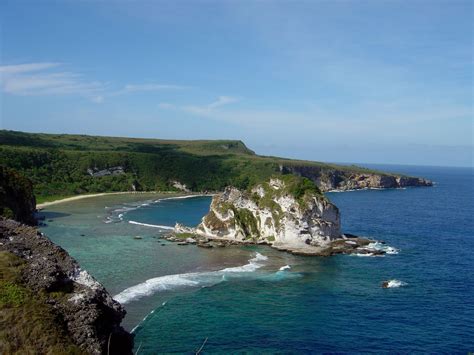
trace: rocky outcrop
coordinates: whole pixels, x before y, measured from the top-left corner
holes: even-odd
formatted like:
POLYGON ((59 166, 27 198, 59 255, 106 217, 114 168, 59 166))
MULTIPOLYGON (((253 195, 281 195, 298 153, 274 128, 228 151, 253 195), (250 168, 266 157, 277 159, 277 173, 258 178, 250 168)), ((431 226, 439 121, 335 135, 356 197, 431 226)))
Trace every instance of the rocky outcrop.
POLYGON ((105 169, 99 169, 96 167, 92 168, 88 168, 87 171, 88 174, 93 177, 97 177, 121 175, 125 174, 125 169, 121 166, 114 166, 116 167, 112 167, 105 169))
POLYGON ((103 286, 84 270, 82 270, 76 261, 69 256, 67 252, 53 243, 34 228, 26 226, 14 221, 0 218, 0 251, 12 253, 24 261, 22 272, 22 284, 36 294, 40 294, 46 298, 46 302, 58 323, 62 325, 63 330, 69 338, 87 354, 132 354, 132 336, 121 327, 120 323, 125 314, 124 308, 110 296, 103 286))
POLYGON ((31 181, 14 170, 0 165, 0 216, 14 219, 30 225, 35 225, 36 221, 35 216, 36 202, 31 181))
POLYGON ((315 185, 308 180, 291 175, 272 178, 267 182, 254 187, 249 191, 241 191, 232 187, 227 188, 223 193, 214 196, 209 212, 196 229, 195 234, 211 238, 243 242, 266 243, 283 250, 297 251, 318 252, 330 246, 332 241, 341 237, 339 210, 321 194, 315 185))
POLYGON ((350 167, 345 170, 328 168, 327 166, 303 165, 280 165, 280 171, 283 173, 290 173, 305 177, 311 180, 324 192, 335 190, 341 191, 363 189, 397 188, 408 187, 432 186, 432 182, 426 179, 401 175, 381 173, 370 170, 357 167, 350 167))
POLYGON ((180 182, 176 180, 172 180, 170 183, 172 187, 180 191, 187 192, 191 192, 191 191, 187 186, 187 185, 180 182))

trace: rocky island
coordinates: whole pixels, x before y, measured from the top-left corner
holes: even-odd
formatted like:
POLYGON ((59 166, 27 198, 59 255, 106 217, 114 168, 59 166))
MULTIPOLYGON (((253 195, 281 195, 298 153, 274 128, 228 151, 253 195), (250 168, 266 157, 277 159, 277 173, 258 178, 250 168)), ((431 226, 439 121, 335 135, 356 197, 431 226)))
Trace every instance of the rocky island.
POLYGON ((208 240, 234 244, 244 243, 257 244, 267 244, 277 249, 301 255, 313 255, 326 256, 343 253, 359 253, 384 254, 383 250, 374 247, 375 241, 341 233, 340 214, 338 208, 329 201, 311 180, 293 175, 279 175, 271 178, 266 182, 257 185, 248 190, 240 190, 230 186, 223 192, 214 196, 208 213, 196 228, 188 228, 178 225, 175 229, 175 237, 195 235, 202 245, 204 238, 208 240))

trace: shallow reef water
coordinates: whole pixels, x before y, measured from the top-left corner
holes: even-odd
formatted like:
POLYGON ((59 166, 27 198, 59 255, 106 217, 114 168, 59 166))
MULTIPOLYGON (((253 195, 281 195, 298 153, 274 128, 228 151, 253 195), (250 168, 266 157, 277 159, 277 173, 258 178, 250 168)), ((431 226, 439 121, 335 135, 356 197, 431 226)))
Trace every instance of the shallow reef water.
POLYGON ((343 231, 386 242, 371 247, 388 249, 384 257, 357 257, 340 255, 328 258, 296 256, 259 246, 250 246, 204 249, 192 245, 180 246, 158 238, 177 222, 195 226, 209 209, 210 197, 162 200, 154 195, 110 197, 85 200, 51 207, 43 212, 49 222, 42 229, 52 240, 65 248, 118 299, 124 303, 128 313, 124 325, 135 333, 135 344, 142 354, 195 352, 205 341, 204 352, 225 354, 238 352, 255 353, 380 352, 468 352, 474 350, 474 282, 473 169, 399 166, 368 166, 432 179, 436 186, 390 190, 368 190, 326 194, 341 210, 343 231), (383 281, 388 281, 389 288, 382 288, 383 281))

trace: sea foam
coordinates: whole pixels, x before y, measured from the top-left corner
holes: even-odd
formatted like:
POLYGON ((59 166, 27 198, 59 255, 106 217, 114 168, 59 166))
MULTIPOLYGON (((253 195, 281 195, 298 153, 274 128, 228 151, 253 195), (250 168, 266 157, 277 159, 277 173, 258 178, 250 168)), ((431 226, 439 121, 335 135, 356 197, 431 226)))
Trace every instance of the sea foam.
POLYGON ((155 293, 185 287, 209 286, 226 280, 225 275, 237 275, 240 273, 246 273, 253 272, 265 265, 262 263, 269 258, 257 252, 255 257, 249 260, 248 264, 242 266, 227 268, 221 270, 215 271, 195 273, 188 273, 162 276, 150 279, 144 282, 128 288, 116 295, 114 299, 123 304, 133 301, 146 296, 149 296, 155 293))
POLYGON ((129 221, 127 222, 131 224, 138 225, 148 227, 163 229, 168 230, 174 230, 174 227, 170 226, 161 225, 157 225, 144 223, 133 221, 129 221))
POLYGON ((358 250, 362 250, 366 252, 364 253, 358 253, 350 254, 355 256, 364 257, 382 257, 385 255, 384 254, 376 253, 375 252, 381 251, 385 252, 385 254, 390 254, 394 255, 399 253, 399 249, 397 249, 388 245, 378 242, 372 242, 367 245, 363 247, 359 247, 358 250))
MULTIPOLYGON (((135 203, 125 203, 121 205, 113 207, 105 207, 105 209, 111 211, 108 211, 108 215, 104 221, 105 224, 112 223, 118 223, 123 221, 125 216, 128 212, 159 203, 159 202, 169 200, 176 200, 187 199, 206 196, 212 196, 210 195, 199 194, 197 195, 190 195, 171 197, 162 198, 155 200, 148 200, 135 203)), ((141 224, 150 227, 154 227, 154 225, 141 224)), ((160 226, 157 228, 168 229, 170 228, 161 228, 164 226, 160 226)), ((133 224, 138 224, 137 222, 133 224)))
POLYGON ((393 279, 394 280, 389 280, 386 287, 389 288, 394 288, 403 287, 408 285, 407 283, 399 280, 393 279))

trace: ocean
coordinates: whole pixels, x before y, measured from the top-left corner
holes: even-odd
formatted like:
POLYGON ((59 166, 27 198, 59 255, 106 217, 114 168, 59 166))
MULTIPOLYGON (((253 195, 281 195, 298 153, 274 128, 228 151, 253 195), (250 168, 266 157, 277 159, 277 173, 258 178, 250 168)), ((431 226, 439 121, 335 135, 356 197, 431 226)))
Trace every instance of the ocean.
POLYGON ((263 246, 245 246, 205 249, 190 245, 179 246, 159 238, 177 222, 195 226, 209 208, 210 196, 185 199, 167 199, 155 194, 109 196, 88 199, 52 206, 42 212, 46 219, 42 231, 71 254, 124 305, 128 313, 123 324, 135 334, 135 347, 142 354, 171 353, 195 353, 202 345, 203 353, 243 353, 396 352, 448 352, 464 353, 474 351, 474 209, 473 172, 472 168, 457 168, 368 165, 368 167, 428 178, 436 182, 433 187, 380 190, 368 190, 326 194, 341 210, 343 231, 383 241, 398 252, 381 257, 335 256, 329 258, 296 256, 263 246), (381 288, 381 282, 392 279, 391 288, 381 288))

